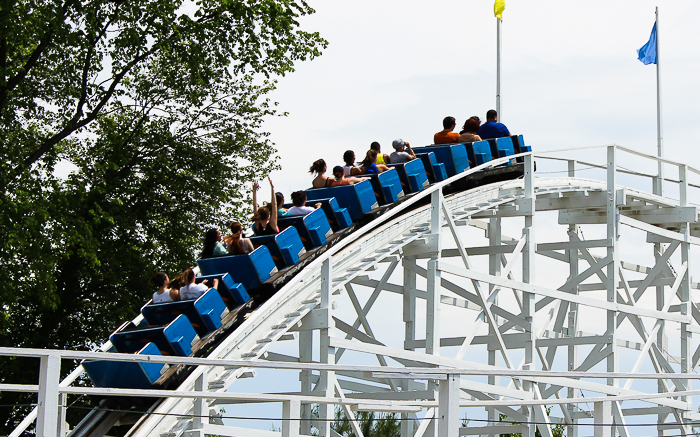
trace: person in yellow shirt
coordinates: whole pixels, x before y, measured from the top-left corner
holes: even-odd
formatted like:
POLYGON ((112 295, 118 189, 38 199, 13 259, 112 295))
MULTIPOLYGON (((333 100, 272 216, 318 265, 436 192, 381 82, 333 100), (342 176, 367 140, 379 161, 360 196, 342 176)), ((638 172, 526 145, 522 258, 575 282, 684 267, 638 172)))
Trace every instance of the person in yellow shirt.
POLYGON ((378 164, 385 165, 390 163, 390 158, 388 154, 382 154, 380 149, 381 147, 379 143, 375 141, 371 143, 370 150, 373 150, 377 152, 377 157, 376 164, 378 164))

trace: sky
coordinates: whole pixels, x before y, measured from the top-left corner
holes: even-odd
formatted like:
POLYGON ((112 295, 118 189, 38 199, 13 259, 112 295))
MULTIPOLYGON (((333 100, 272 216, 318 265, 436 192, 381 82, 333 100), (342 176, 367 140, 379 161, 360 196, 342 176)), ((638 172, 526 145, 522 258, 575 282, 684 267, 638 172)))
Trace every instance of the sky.
MULTIPOLYGON (((359 158, 377 140, 389 154, 392 140, 400 137, 415 146, 431 144, 433 134, 442 129, 441 120, 449 114, 457 118, 458 126, 474 114, 485 120, 485 111, 496 107, 496 20, 493 15, 493 1, 431 1, 362 0, 350 2, 310 0, 317 13, 301 20, 303 30, 319 32, 330 44, 321 57, 298 65, 295 72, 279 80, 278 88, 271 96, 289 116, 269 119, 264 126, 279 151, 282 169, 271 175, 276 188, 288 197, 291 191, 308 188, 312 178, 307 169, 315 159, 324 158, 331 167, 342 163, 342 152, 351 148, 359 158)), ((507 1, 502 24, 501 120, 514 133, 522 133, 533 151, 614 143, 656 154, 656 67, 638 62, 636 51, 648 41, 655 17, 655 3, 646 0, 566 2, 550 0, 511 1, 507 1)), ((695 79, 700 71, 700 30, 692 17, 700 16, 700 1, 674 1, 672 7, 661 5, 659 30, 663 128, 666 157, 681 156, 691 165, 700 166, 692 153, 695 123, 699 116, 700 83, 695 79)))
MULTIPOLYGON (((307 173, 312 161, 323 157, 330 166, 341 164, 343 151, 350 149, 362 157, 372 141, 378 141, 388 154, 393 139, 402 138, 414 146, 429 145, 444 116, 455 116, 460 124, 474 114, 484 119, 486 111, 496 107, 496 20, 493 15, 493 0, 465 1, 364 0, 348 1, 309 0, 317 13, 300 21, 304 30, 317 31, 330 42, 320 58, 297 65, 295 72, 279 80, 278 89, 270 96, 288 116, 269 119, 264 126, 278 149, 282 169, 272 174, 276 189, 288 197, 292 191, 310 187, 312 176, 307 173)), ((655 17, 655 3, 647 0, 565 2, 560 0, 507 1, 502 24, 501 120, 536 151, 592 146, 613 143, 652 154, 657 154, 656 68, 637 61, 637 50, 648 41, 655 17)), ((659 33, 664 143, 667 157, 700 168, 694 149, 696 119, 700 119, 700 84, 696 78, 700 72, 700 27, 696 25, 700 1, 676 1, 660 5, 659 33)), ((244 391, 249 384, 263 390, 260 377, 235 384, 232 389, 244 391)), ((626 245, 623 258, 635 260, 634 245, 626 245)), ((624 238, 643 240, 644 236, 628 232, 624 238)), ((250 415, 260 415, 259 406, 250 406, 250 415)), ((640 263, 651 264, 648 253, 640 263)), ((256 424, 269 430, 268 422, 256 424)), ((235 411, 248 414, 240 405, 235 411)), ((555 242, 565 237, 551 236, 555 242)))

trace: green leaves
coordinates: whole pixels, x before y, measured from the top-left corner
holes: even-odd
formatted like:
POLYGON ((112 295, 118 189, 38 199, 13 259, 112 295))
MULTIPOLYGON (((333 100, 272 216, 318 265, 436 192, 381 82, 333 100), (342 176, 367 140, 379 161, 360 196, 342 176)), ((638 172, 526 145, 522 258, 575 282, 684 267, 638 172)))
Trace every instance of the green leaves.
MULTIPOLYGON (((204 229, 249 217, 249 182, 262 177, 278 167, 274 146, 262 130, 262 120, 276 111, 265 95, 275 88, 275 78, 293 70, 294 62, 315 58, 327 44, 318 34, 299 30, 298 18, 314 11, 302 0, 202 0, 196 3, 167 0, 0 0, 0 253, 0 345, 84 349, 100 344, 122 321, 132 318, 153 291, 146 280, 158 269, 174 274, 194 264, 204 229)), ((0 368, 0 379, 36 383, 32 366, 20 362, 0 368)), ((2 435, 21 412, 17 410, 0 427, 2 435)), ((1 393, 3 403, 12 403, 7 393, 1 393)))

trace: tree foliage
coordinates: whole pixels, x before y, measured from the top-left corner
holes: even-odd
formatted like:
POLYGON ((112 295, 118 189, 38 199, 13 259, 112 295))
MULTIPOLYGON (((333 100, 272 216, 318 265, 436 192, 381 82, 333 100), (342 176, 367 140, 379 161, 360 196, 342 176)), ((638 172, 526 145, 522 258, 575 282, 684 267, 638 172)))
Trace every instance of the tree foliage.
MULTIPOLYGON (((375 412, 363 411, 355 412, 356 418, 359 423, 360 430, 365 437, 399 437, 401 434, 401 424, 396 413, 376 414, 375 412)), ((330 426, 333 430, 343 437, 356 437, 349 419, 342 408, 336 408, 334 420, 330 426)))
MULTIPOLYGON (((147 278, 158 269, 173 273, 194 264, 194 254, 205 228, 245 217, 248 189, 244 184, 277 168, 275 150, 260 126, 264 118, 276 114, 275 105, 264 96, 274 88, 276 78, 292 71, 294 63, 316 57, 327 43, 316 33, 301 31, 299 18, 314 12, 304 0, 88 0, 0 0, 0 219, 0 346, 82 349, 100 344, 122 321, 133 316, 150 294, 147 278)), ((7 359, 0 363, 0 381, 36 383, 38 362, 7 359)), ((1 411, 0 435, 4 433, 24 410, 1 411)), ((14 398, 2 393, 2 404, 14 398)))

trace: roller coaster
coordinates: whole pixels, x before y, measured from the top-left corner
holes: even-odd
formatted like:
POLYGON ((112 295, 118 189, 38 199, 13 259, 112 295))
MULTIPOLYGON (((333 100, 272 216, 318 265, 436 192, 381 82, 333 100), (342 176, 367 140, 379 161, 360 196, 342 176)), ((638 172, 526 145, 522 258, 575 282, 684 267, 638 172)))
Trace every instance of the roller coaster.
MULTIPOLYGON (((692 292, 700 287, 690 279, 691 248, 698 245, 698 211, 690 202, 690 191, 699 187, 688 180, 700 174, 695 168, 613 145, 589 149, 586 153, 603 152, 603 164, 540 154, 551 166, 566 165, 558 177, 535 177, 535 158, 520 136, 489 141, 415 148, 420 158, 352 186, 307 190, 308 202, 323 204, 315 213, 281 220, 282 231, 275 236, 254 238, 256 249, 251 254, 198 260, 202 280, 217 278, 221 284, 196 300, 143 306, 140 316, 117 329, 98 354, 0 348, 0 353, 42 357, 40 385, 25 390, 39 392, 39 406, 10 436, 20 436, 36 418, 37 435, 106 436, 114 426, 132 426, 126 435, 283 435, 334 435, 330 425, 336 404, 343 408, 357 436, 362 434, 355 416, 357 411, 393 412, 400 415, 402 436, 447 435, 489 435, 509 433, 552 435, 552 427, 559 425, 571 436, 590 425, 596 435, 629 435, 641 418, 653 417, 654 432, 690 434, 700 415, 693 410, 692 374, 700 359, 692 334, 699 331, 700 313, 692 292), (227 425, 219 408, 227 404, 226 411, 247 403, 282 403, 282 430, 264 431, 227 425), (256 376, 256 371, 298 371, 298 388, 272 393, 234 393, 238 380, 256 376), (67 394, 100 395, 101 403, 70 431, 64 425, 67 394), (620 166, 622 153, 626 163, 661 163, 678 169, 678 180, 668 179, 620 166), (58 385, 56 368, 62 358, 85 358, 81 366, 58 385), (84 369, 95 387, 70 387, 84 369), (577 178, 583 170, 603 175, 602 180, 577 178), (646 258, 638 254, 636 246, 651 245, 646 258), (640 189, 640 180, 651 181, 651 191, 640 189), (668 340, 675 327, 680 335, 668 340), (621 261, 621 252, 633 259, 621 261)), ((1 384, 0 390, 22 391, 11 384, 1 384)))

